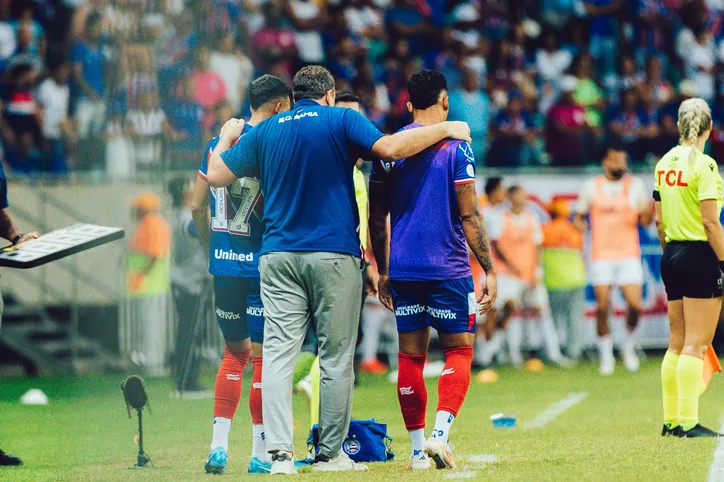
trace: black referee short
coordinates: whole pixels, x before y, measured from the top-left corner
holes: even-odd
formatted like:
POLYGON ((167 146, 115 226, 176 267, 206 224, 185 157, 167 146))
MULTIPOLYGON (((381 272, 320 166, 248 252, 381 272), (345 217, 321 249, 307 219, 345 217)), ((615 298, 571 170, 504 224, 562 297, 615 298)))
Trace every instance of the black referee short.
POLYGON ((696 241, 675 241, 667 244, 661 262, 661 273, 669 301, 680 300, 684 297, 702 299, 722 297, 722 280, 717 257, 708 242, 696 241))

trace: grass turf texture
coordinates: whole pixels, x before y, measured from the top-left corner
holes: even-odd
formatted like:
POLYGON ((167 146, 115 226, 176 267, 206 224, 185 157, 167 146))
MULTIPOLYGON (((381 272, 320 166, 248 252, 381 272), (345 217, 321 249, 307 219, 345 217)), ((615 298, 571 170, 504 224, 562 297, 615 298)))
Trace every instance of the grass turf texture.
MULTIPOLYGON (((640 375, 628 374, 620 364, 614 377, 601 378, 590 363, 567 371, 546 368, 545 372, 537 374, 502 368, 499 382, 488 386, 473 383, 460 415, 453 425, 451 440, 456 446, 455 454, 459 470, 408 474, 405 467, 410 445, 401 417, 394 387, 382 378, 363 376, 355 395, 354 418, 374 418, 387 423, 397 460, 387 464, 371 464, 368 474, 301 474, 297 480, 334 481, 363 479, 376 481, 401 480, 432 481, 455 475, 472 479, 517 480, 706 480, 716 443, 712 440, 660 438, 661 420, 659 358, 643 363, 640 375), (588 391, 588 397, 542 428, 525 430, 524 423, 572 392, 588 391), (494 429, 488 417, 500 411, 518 416, 517 429, 494 429), (498 458, 494 463, 468 462, 469 455, 491 454, 498 458)), ((75 481, 208 480, 202 469, 208 452, 211 433, 212 400, 180 400, 168 398, 172 383, 167 379, 147 379, 152 414, 144 417, 144 443, 155 467, 150 470, 127 470, 135 461, 135 418, 128 420, 119 386, 123 376, 0 380, 0 440, 5 451, 22 456, 26 466, 18 468, 0 468, 0 481, 75 481), (29 388, 42 388, 52 401, 49 406, 21 406, 17 400, 29 388)), ((242 401, 230 435, 230 456, 226 479, 245 477, 250 454, 251 432, 245 385, 242 401)), ((701 401, 702 422, 717 430, 724 405, 724 377, 718 375, 701 401)), ((299 422, 295 433, 298 455, 304 454, 308 422, 308 404, 298 395, 295 399, 295 417, 299 422)), ((436 397, 435 380, 429 380, 428 432, 434 422, 436 397)), ((203 380, 210 386, 213 381, 210 372, 203 380)))

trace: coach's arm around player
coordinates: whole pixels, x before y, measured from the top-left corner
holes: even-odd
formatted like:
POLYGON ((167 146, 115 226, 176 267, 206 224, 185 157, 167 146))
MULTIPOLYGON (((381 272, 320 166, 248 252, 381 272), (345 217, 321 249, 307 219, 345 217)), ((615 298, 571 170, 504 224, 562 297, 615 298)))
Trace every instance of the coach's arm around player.
MULTIPOLYGON (((455 139, 471 142, 470 129, 466 122, 456 121, 447 121, 436 124, 422 127, 413 130, 400 131, 394 134, 381 136, 372 146, 370 150, 374 157, 388 161, 394 161, 411 156, 436 143, 446 138, 455 139)), ((234 173, 226 164, 221 157, 222 153, 230 149, 234 140, 238 138, 244 127, 244 120, 235 118, 228 121, 221 130, 219 143, 210 155, 207 178, 210 185, 216 187, 223 187, 228 185, 237 178, 239 173, 234 173)), ((356 139, 360 131, 372 124, 358 113, 352 110, 348 110, 344 128, 349 139, 356 139)), ((242 144, 246 142, 255 142, 255 138, 251 136, 248 140, 243 140, 237 144, 238 148, 243 148, 242 144)), ((250 170, 259 168, 249 165, 250 170)))

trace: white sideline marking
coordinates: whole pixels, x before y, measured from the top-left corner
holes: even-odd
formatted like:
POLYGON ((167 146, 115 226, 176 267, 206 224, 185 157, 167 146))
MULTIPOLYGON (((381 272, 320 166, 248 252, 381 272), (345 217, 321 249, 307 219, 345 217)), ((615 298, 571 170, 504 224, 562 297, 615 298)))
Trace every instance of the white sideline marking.
MULTIPOLYGON (((711 465, 708 478, 708 482, 719 482, 724 481, 724 438, 720 438, 713 455, 713 461, 711 465)), ((724 428, 724 413, 720 422, 723 430, 724 428)))
POLYGON ((467 470, 463 471, 458 471, 451 473, 446 476, 446 478, 451 479, 471 479, 476 477, 477 475, 477 471, 467 470))
POLYGON ((580 403, 588 396, 588 392, 572 392, 562 399, 554 403, 536 416, 533 420, 526 422, 524 428, 526 429, 539 428, 543 427, 561 415, 574 406, 580 403))
POLYGON ((478 454, 476 455, 472 455, 468 457, 468 462, 479 463, 493 463, 497 461, 497 457, 492 454, 478 454))

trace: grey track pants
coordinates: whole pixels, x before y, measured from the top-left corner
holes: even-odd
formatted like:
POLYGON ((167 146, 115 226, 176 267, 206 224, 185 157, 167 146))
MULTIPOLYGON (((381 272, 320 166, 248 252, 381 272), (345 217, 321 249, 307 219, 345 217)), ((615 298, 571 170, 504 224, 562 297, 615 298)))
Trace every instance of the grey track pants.
POLYGON ((564 350, 568 356, 576 360, 580 359, 584 346, 584 332, 585 288, 580 289, 558 290, 548 290, 552 317, 558 329, 566 334, 564 346, 564 350))
POLYGON ((354 380, 353 363, 356 337, 359 323, 362 287, 362 277, 360 271, 360 259, 350 255, 324 252, 275 252, 262 256, 259 263, 261 282, 261 295, 265 310, 265 319, 263 353, 263 413, 267 451, 293 451, 292 381, 294 366, 310 322, 314 320, 318 337, 321 378, 320 391, 320 454, 332 458, 339 454, 350 423, 354 380))

